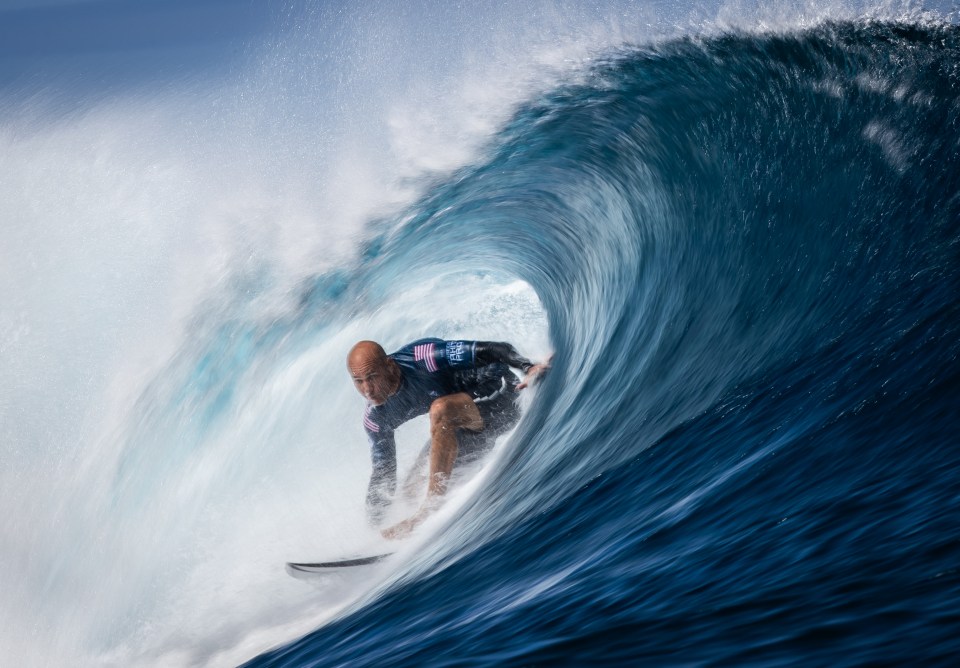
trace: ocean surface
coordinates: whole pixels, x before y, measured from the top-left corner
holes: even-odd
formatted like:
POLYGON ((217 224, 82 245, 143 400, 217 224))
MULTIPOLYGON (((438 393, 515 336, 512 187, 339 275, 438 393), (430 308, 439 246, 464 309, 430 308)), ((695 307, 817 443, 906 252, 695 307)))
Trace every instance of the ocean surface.
MULTIPOLYGON (((350 191, 344 202, 373 201, 376 207, 318 209, 309 180, 322 174, 331 193, 358 175, 375 173, 328 160, 300 180, 279 165, 323 149, 290 137, 267 116, 226 116, 188 129, 135 105, 64 121, 44 142, 5 130, 10 149, 81 156, 89 138, 124 130, 103 165, 120 155, 125 172, 108 177, 114 201, 89 196, 90 217, 76 238, 95 237, 90 255, 71 256, 75 269, 33 258, 62 277, 97 273, 93 304, 112 304, 68 320, 49 315, 50 347, 27 354, 32 310, 7 309, 4 344, 28 361, 7 363, 13 378, 24 378, 37 360, 85 356, 87 365, 43 372, 34 404, 11 403, 23 417, 66 382, 69 398, 106 397, 95 417, 8 422, 1 480, 9 490, 1 525, 6 656, 35 665, 243 665, 247 666, 953 666, 960 656, 960 29, 934 20, 831 20, 779 29, 687 31, 663 39, 605 44, 514 90, 464 151, 419 167, 395 192, 350 191), (354 340, 374 337, 391 350, 422 336, 509 340, 534 359, 554 353, 553 371, 524 397, 524 419, 438 514, 382 564, 304 581, 288 577, 282 563, 346 557, 390 548, 362 519, 366 478, 370 471, 361 415, 343 358, 354 340), (200 135, 203 149, 242 162, 251 152, 259 168, 220 183, 177 140, 200 135), (125 261, 126 242, 96 241, 104 211, 133 221, 138 255, 125 261), (127 290, 127 268, 148 262, 144 274, 194 266, 170 287, 142 279, 127 290), (94 322, 122 310, 102 344, 94 322), (239 146, 231 138, 237 117, 255 140, 239 146), (274 139, 286 152, 261 161, 274 139)), ((399 433, 401 466, 408 466, 423 443, 425 424, 399 433)), ((87 181, 64 179, 51 196, 85 201, 87 181)), ((63 241, 58 210, 39 218, 63 241)))

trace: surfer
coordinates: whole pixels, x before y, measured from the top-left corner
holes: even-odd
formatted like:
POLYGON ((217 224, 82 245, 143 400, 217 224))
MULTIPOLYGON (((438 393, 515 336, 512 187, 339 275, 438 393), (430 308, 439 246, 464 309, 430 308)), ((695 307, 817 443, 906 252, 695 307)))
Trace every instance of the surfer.
POLYGON ((429 413, 431 438, 420 458, 430 457, 426 499, 420 509, 408 519, 382 531, 386 538, 399 538, 409 533, 425 519, 445 492, 454 464, 478 458, 492 447, 497 437, 512 428, 520 417, 517 392, 535 382, 549 367, 549 363, 535 364, 519 354, 511 344, 501 342, 455 341, 428 338, 416 341, 389 355, 374 341, 362 341, 353 346, 347 357, 347 367, 356 388, 368 401, 363 423, 371 445, 372 471, 366 501, 368 516, 372 524, 379 525, 396 489, 397 473, 394 429, 412 418, 429 413), (510 368, 520 369, 526 376, 521 383, 510 368))

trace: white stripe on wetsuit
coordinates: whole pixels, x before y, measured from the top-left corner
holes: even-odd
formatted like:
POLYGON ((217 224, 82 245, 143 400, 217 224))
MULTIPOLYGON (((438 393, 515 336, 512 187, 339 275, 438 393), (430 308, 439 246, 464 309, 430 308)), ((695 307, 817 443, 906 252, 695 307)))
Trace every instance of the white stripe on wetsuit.
POLYGON ((474 403, 481 403, 494 400, 504 393, 507 387, 507 382, 506 378, 501 377, 501 384, 500 388, 491 394, 487 396, 474 399, 474 403))

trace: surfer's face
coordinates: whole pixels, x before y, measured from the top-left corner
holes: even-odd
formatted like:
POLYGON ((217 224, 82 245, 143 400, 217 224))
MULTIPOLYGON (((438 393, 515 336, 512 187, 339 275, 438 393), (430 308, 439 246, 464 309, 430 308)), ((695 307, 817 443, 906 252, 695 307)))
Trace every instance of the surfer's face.
POLYGON ((361 341, 352 348, 347 358, 347 367, 356 388, 372 405, 382 405, 399 387, 401 375, 398 366, 384 351, 380 345, 371 341, 361 341))
POLYGON ((396 389, 395 375, 389 362, 379 363, 370 361, 352 365, 349 369, 355 387, 372 405, 380 405, 386 402, 389 397, 396 389))

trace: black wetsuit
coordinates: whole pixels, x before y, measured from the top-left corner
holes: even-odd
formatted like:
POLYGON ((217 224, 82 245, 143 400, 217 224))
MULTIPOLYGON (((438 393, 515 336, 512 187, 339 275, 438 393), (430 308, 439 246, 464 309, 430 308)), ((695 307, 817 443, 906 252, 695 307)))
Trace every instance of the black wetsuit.
POLYGON ((517 403, 517 377, 510 371, 510 367, 521 369, 525 373, 533 365, 506 342, 451 341, 429 338, 416 341, 389 355, 402 371, 399 389, 381 406, 368 406, 364 414, 363 423, 371 445, 372 471, 367 497, 368 516, 373 524, 379 522, 396 489, 397 471, 394 429, 413 418, 427 413, 433 401, 442 396, 463 392, 473 397, 484 423, 483 431, 458 430, 458 463, 478 457, 492 447, 497 436, 507 431, 515 425, 520 415, 517 403))

